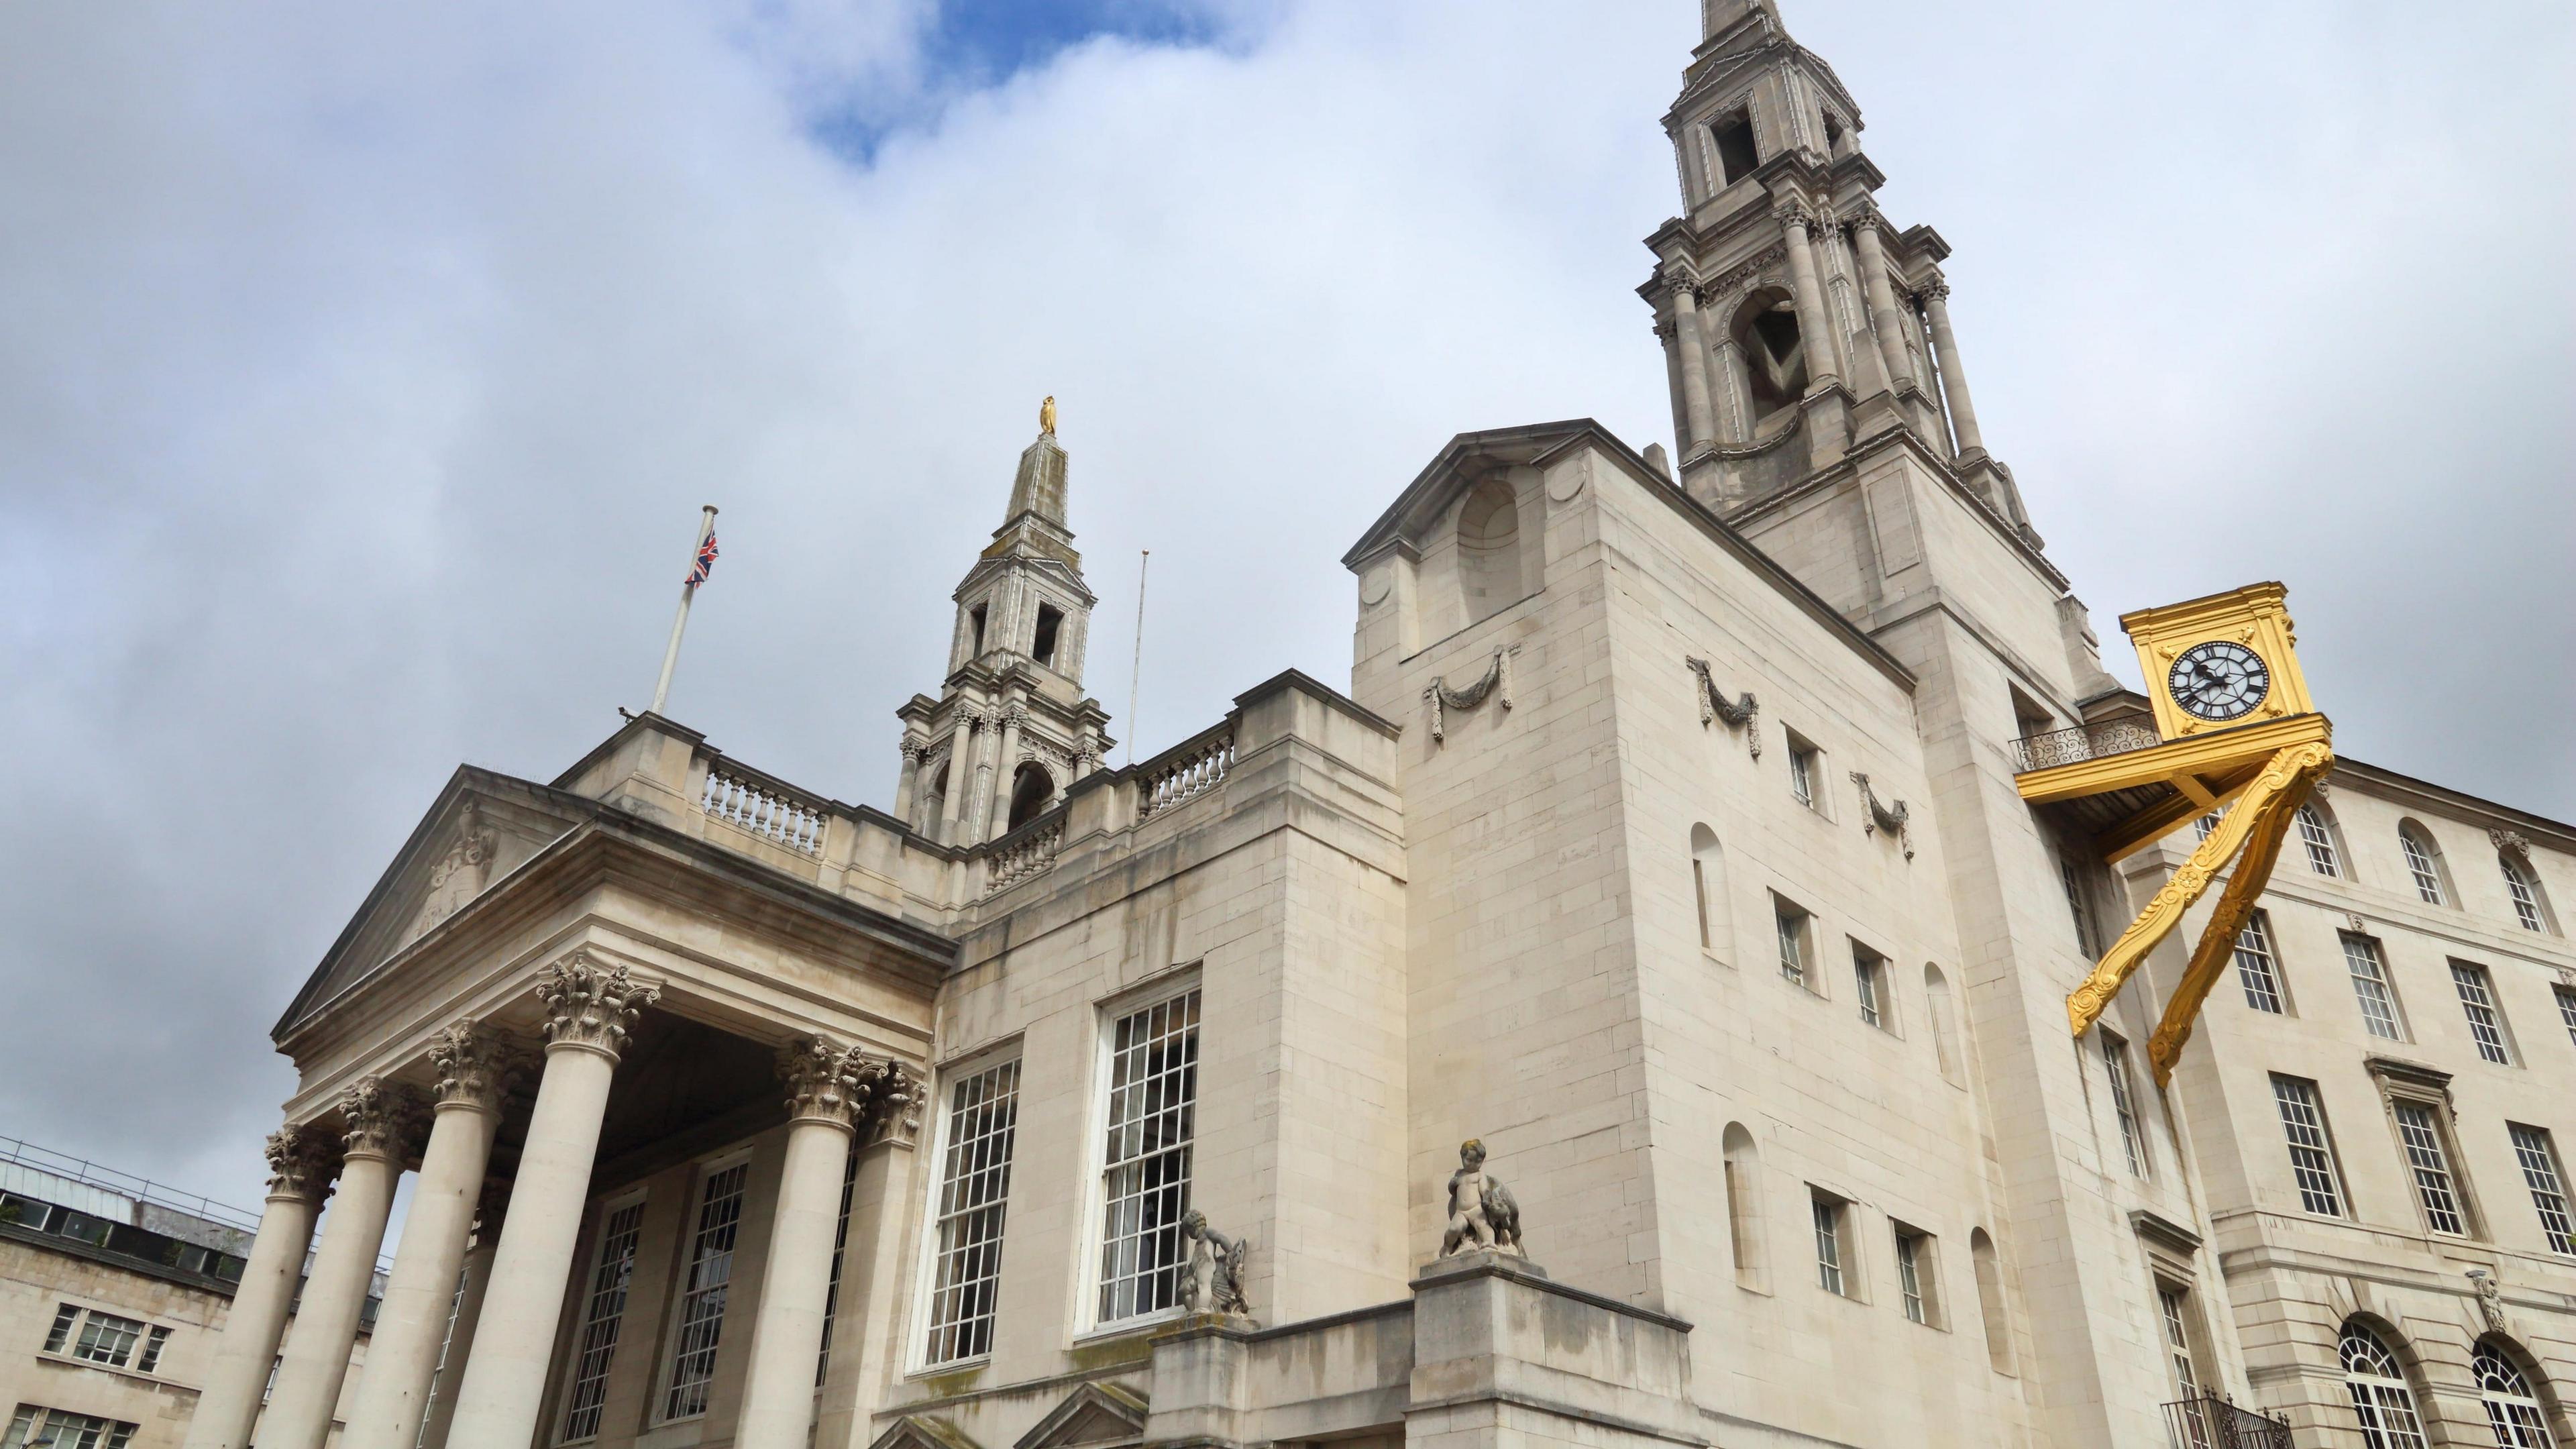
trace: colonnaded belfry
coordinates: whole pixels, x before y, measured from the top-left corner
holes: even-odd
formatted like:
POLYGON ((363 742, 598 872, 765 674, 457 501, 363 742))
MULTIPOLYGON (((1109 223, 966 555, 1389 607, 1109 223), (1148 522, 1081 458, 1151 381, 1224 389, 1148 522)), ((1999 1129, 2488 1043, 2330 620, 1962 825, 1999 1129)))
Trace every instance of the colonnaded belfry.
POLYGON ((2576 1260, 2564 1154, 2576 1126, 2576 967, 2553 903, 2576 890, 2576 829, 2334 751, 2292 665, 2287 590, 2267 584, 2124 615, 2149 688, 2123 687, 1971 403, 1959 317, 2012 305, 2007 282, 1949 283, 1942 235, 1885 217, 1856 99, 1765 0, 1711 0, 1665 122, 1683 193, 1640 290, 1667 360, 1675 446, 1638 449, 1583 418, 1458 434, 1353 543, 1354 659, 1345 689, 1288 670, 1249 685, 1222 717, 1125 767, 1084 675, 1092 610, 1054 413, 1020 455, 999 526, 967 563, 937 686, 902 703, 892 794, 769 775, 659 712, 633 718, 550 781, 460 767, 275 1028, 300 1081, 271 1145, 274 1187, 226 1328, 193 1363, 196 1449, 452 1446, 1051 1449, 1103 1446, 2096 1446, 2576 1444, 2576 1260), (391 1277, 355 1368, 369 1270, 389 1245, 391 1277))

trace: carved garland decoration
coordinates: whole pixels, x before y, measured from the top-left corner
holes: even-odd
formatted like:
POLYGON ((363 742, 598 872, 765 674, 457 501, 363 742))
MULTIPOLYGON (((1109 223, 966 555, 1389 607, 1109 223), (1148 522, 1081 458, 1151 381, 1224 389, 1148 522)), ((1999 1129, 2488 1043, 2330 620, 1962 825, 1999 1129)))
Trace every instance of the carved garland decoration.
POLYGON ((1761 754, 1761 736, 1758 728, 1746 729, 1757 721, 1759 709, 1758 699, 1747 691, 1731 702, 1714 682, 1709 661, 1692 655, 1685 658, 1686 665, 1697 678, 1700 721, 1704 727, 1714 719, 1722 719, 1731 730, 1747 729, 1747 747, 1752 758, 1758 761, 1761 754))
POLYGON ((1908 825, 1910 811, 1905 801, 1897 800, 1891 805, 1883 805, 1876 798, 1867 774, 1855 771, 1849 777, 1859 788, 1864 807, 1863 826, 1865 835, 1884 832, 1897 838, 1902 846, 1904 858, 1908 861, 1914 858, 1908 825))
POLYGON ((1477 682, 1460 689, 1452 689, 1437 677, 1423 692, 1428 707, 1430 734, 1436 745, 1445 742, 1445 710, 1474 710, 1490 695, 1495 696, 1500 710, 1509 711, 1513 706, 1508 659, 1519 652, 1518 644, 1497 649, 1487 670, 1477 682))

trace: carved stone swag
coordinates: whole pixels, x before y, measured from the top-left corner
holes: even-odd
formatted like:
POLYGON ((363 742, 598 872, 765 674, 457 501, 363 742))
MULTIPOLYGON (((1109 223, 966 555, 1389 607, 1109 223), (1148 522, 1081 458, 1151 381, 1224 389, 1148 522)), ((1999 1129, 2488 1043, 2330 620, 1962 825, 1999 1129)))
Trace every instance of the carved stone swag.
POLYGON ((1686 657, 1685 664, 1697 678, 1700 721, 1704 727, 1713 720, 1723 720, 1731 730, 1745 730, 1749 755, 1757 761, 1761 754, 1761 738, 1759 728, 1748 728, 1757 722, 1759 710, 1758 699, 1747 691, 1731 702, 1714 682, 1709 661, 1698 657, 1686 657))
POLYGON ((1437 678, 1423 692, 1428 707, 1430 734, 1436 745, 1445 742, 1445 710, 1474 710, 1490 696, 1495 697, 1500 709, 1507 711, 1513 707, 1509 660, 1520 651, 1518 644, 1497 649, 1487 670, 1474 684, 1454 690, 1437 678))

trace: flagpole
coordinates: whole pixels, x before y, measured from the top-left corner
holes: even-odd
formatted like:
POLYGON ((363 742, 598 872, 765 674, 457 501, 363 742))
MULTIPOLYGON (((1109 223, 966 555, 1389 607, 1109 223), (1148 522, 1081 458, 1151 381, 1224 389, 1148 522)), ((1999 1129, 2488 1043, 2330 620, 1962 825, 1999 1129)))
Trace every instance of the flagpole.
POLYGON ((1131 695, 1128 719, 1127 764, 1132 767, 1136 732, 1138 727, 1138 697, 1141 674, 1141 652, 1144 623, 1145 590, 1150 560, 1150 550, 1140 550, 1139 590, 1136 617, 1134 655, 1131 664, 1131 695))
POLYGON ((704 505, 700 526, 691 550, 692 570, 683 588, 649 713, 661 714, 665 705, 691 604, 700 580, 694 564, 711 533, 718 510, 714 505, 704 505))

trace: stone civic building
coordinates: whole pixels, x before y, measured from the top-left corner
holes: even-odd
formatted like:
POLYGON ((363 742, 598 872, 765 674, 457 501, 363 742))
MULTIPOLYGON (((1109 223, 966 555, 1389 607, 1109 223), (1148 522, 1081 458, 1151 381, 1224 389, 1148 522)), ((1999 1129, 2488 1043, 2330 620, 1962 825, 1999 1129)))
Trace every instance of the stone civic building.
POLYGON ((2013 780, 2051 739, 2110 749, 2142 705, 2102 670, 2093 629, 1976 424, 1931 230, 1884 221, 1855 101, 1766 4, 1717 0, 1670 113, 1686 211, 1656 231, 1649 297, 1670 360, 1678 461, 1578 420, 1459 435, 1354 543, 1355 655, 1347 693, 1291 671, 1251 686, 1221 721, 1136 766, 1105 769, 1108 717, 1082 688, 1090 595, 1068 524, 1068 463, 1050 430, 1023 454, 1004 521, 960 588, 948 677, 907 704, 892 810, 849 804, 734 761, 672 719, 639 716, 549 783, 460 769, 276 1028, 302 1077, 272 1151, 281 1168, 190 1443, 238 1447, 283 1337, 262 1449, 316 1449, 345 1386, 349 1449, 547 1445, 994 1449, 1297 1443, 1648 1446, 2213 1445, 2273 1414, 2298 1445, 2576 1444, 2576 1275, 2564 1157, 2576 1135, 2576 965, 2551 904, 2576 892, 2576 830, 2349 760, 2305 821, 2168 1091, 2133 1062, 2206 908, 2083 1039, 2066 1034, 2065 994, 2189 846, 2188 836, 2106 863, 2081 809, 2024 804, 2013 780), (419 1176, 364 1369, 346 1356, 399 1173, 419 1176), (325 1180, 337 1188, 294 1330, 279 1327, 325 1180))

